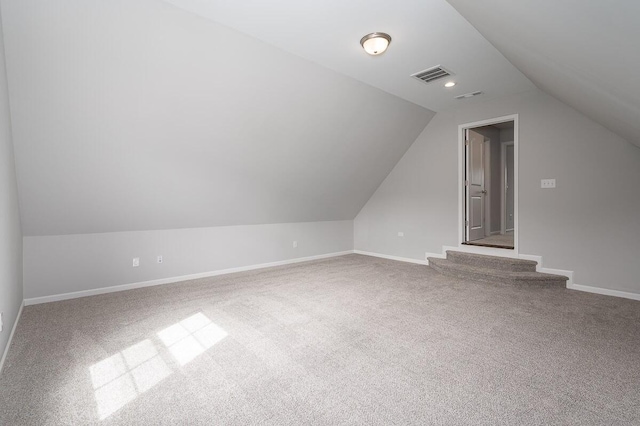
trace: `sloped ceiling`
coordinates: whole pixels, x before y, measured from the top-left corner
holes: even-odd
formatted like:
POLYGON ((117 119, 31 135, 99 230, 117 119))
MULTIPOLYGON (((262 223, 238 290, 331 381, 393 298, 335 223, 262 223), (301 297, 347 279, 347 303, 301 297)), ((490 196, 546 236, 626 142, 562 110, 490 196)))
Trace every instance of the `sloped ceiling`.
POLYGON ((557 98, 636 145, 640 146, 640 49, 638 43, 640 36, 640 2, 636 1, 532 0, 447 0, 510 61, 541 89, 557 98))
POLYGON ((445 0, 303 0, 281 0, 275 1, 253 0, 234 1, 218 0, 165 0, 174 5, 248 34, 300 56, 434 111, 440 111, 475 102, 533 89, 534 85, 519 71, 445 0), (441 65, 453 72, 457 86, 446 90, 441 80, 428 85, 411 78, 410 75, 436 65, 441 65), (372 57, 365 54, 359 43, 362 36, 375 31, 386 32, 392 36, 391 46, 383 55, 372 57), (484 92, 482 96, 462 101, 453 99, 457 95, 480 90, 484 92))
POLYGON ((635 20, 640 14, 640 3, 563 1, 449 0, 258 1, 186 0, 1 0, 14 141, 24 235, 45 235, 305 221, 352 219, 433 116, 434 112, 532 89, 537 86, 640 146, 640 51, 635 44, 640 36, 635 20), (424 85, 408 75, 438 64, 454 71, 455 88, 445 89, 440 82, 424 85), (394 37, 390 49, 378 58, 365 55, 358 40, 371 31, 386 31, 394 37), (458 102, 455 95, 480 90, 486 95, 458 102))
POLYGON ((230 225, 352 219, 433 116, 434 112, 158 0, 1 0, 3 18, 15 149, 24 235, 47 235, 230 225))

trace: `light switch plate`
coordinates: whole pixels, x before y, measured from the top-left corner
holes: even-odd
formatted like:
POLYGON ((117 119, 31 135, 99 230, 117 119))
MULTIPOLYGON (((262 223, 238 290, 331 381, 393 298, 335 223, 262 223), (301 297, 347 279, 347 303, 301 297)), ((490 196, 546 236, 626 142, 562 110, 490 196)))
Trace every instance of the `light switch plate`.
POLYGON ((541 188, 545 188, 546 189, 551 188, 555 188, 556 186, 556 180, 554 179, 542 179, 541 182, 541 188))

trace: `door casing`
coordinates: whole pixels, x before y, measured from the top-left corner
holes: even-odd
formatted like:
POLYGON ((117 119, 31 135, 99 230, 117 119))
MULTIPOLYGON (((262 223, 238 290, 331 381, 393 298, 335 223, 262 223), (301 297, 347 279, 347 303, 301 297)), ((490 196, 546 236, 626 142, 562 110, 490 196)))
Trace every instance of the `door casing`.
MULTIPOLYGON (((513 121, 514 125, 514 234, 514 248, 511 252, 515 255, 519 255, 519 216, 518 212, 519 208, 518 190, 519 184, 519 167, 518 163, 519 153, 519 118, 518 114, 514 114, 480 121, 462 124, 458 126, 458 217, 459 221, 458 230, 458 247, 463 247, 463 244, 466 240, 466 227, 465 223, 466 209, 465 172, 466 168, 465 143, 465 138, 466 130, 496 124, 513 121)), ((495 253, 495 249, 474 246, 473 250, 478 252, 495 253)))

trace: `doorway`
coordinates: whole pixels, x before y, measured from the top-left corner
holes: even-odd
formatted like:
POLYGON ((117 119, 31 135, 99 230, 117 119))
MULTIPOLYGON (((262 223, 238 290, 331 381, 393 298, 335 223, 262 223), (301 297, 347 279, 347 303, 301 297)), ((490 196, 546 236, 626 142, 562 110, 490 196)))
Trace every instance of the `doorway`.
POLYGON ((461 126, 461 210, 461 244, 466 246, 483 247, 517 251, 517 116, 510 116, 461 126))

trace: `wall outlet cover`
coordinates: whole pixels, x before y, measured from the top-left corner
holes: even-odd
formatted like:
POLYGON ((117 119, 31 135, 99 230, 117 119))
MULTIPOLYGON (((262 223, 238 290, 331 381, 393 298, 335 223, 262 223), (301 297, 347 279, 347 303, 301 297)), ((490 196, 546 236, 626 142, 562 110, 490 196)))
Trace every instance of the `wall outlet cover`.
POLYGON ((140 264, 140 258, 136 258, 138 257, 134 258, 133 259, 133 267, 138 267, 140 264))
POLYGON ((398 232, 398 237, 404 237, 404 232, 398 232))
POLYGON ((549 189, 551 188, 555 188, 556 186, 556 180, 554 179, 542 179, 541 182, 541 188, 549 189))
POLYGON ((161 255, 159 256, 157 256, 157 263, 159 264, 163 263, 163 256, 161 255))

